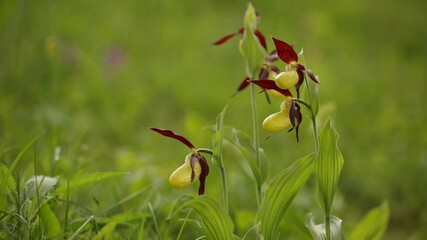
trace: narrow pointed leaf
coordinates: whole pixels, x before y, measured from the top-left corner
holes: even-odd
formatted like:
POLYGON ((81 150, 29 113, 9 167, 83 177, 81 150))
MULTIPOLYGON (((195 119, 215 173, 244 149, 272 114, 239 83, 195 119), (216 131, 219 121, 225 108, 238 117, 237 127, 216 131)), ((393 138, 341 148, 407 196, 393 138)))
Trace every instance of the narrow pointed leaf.
POLYGON ((280 59, 286 63, 289 64, 292 62, 298 62, 298 56, 292 46, 280 40, 273 37, 273 40, 276 47, 277 53, 280 59))
POLYGON ((330 118, 320 132, 319 137, 320 148, 318 153, 316 159, 314 167, 318 182, 319 190, 319 194, 318 198, 325 215, 330 215, 333 200, 337 186, 341 171, 344 161, 343 157, 337 145, 338 135, 337 131, 332 127, 330 118))
POLYGON ((379 240, 383 239, 383 235, 387 227, 390 214, 390 208, 387 202, 383 202, 380 206, 373 209, 369 211, 360 223, 354 228, 349 237, 349 240, 367 239, 372 240, 379 240))
MULTIPOLYGON (((305 225, 309 230, 314 240, 327 240, 326 233, 325 225, 324 223, 320 224, 315 224, 314 220, 314 216, 310 213, 306 215, 306 221, 305 225)), ((337 217, 333 216, 331 216, 331 221, 330 219, 331 225, 331 240, 343 240, 345 239, 341 225, 342 221, 342 220, 337 217)), ((359 238, 362 239, 364 238, 359 238)))
POLYGON ((227 107, 226 105, 218 116, 217 115, 216 127, 214 135, 212 144, 213 146, 213 152, 212 159, 213 163, 217 166, 221 166, 222 164, 218 161, 222 161, 222 155, 221 157, 222 152, 224 133, 224 129, 223 127, 224 123, 224 119, 227 107))
POLYGON ((180 202, 182 204, 174 210, 174 214, 184 209, 189 208, 195 210, 202 220, 203 227, 206 229, 207 234, 206 239, 218 239, 229 240, 233 239, 233 234, 234 226, 232 221, 230 217, 220 205, 220 204, 210 197, 206 196, 201 196, 194 198, 182 198, 180 202))
POLYGON ((261 224, 260 230, 264 239, 278 239, 279 235, 279 226, 287 210, 300 188, 304 185, 311 175, 313 171, 312 166, 314 162, 315 154, 312 153, 296 161, 288 168, 280 172, 272 181, 266 191, 265 197, 258 212, 257 219, 261 224))
POLYGON ((193 144, 188 140, 184 137, 180 135, 174 133, 173 131, 169 130, 162 129, 156 128, 150 128, 150 130, 154 131, 164 136, 172 138, 177 140, 189 147, 190 149, 194 149, 195 148, 193 144))

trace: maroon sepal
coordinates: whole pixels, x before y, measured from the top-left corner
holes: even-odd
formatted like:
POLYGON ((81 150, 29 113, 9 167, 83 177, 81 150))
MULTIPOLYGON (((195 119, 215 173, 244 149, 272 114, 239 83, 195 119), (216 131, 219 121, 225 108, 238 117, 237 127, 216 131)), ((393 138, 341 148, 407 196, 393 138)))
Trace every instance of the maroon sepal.
MULTIPOLYGON (((214 45, 221 45, 238 34, 242 34, 246 31, 245 30, 244 28, 240 28, 237 32, 230 34, 227 35, 223 37, 217 41, 212 44, 214 45)), ((264 48, 265 49, 267 49, 266 41, 264 36, 260 31, 256 29, 254 32, 254 34, 258 39, 260 43, 264 48)))
POLYGON ((255 35, 258 39, 260 43, 263 47, 266 51, 267 50, 267 46, 266 41, 264 36, 260 31, 256 29, 254 32, 255 35))
POLYGON ((308 76, 309 76, 311 80, 318 84, 319 84, 319 81, 318 80, 312 71, 308 69, 306 69, 306 72, 308 76))
POLYGON ((292 62, 298 62, 298 56, 292 46, 284 42, 273 37, 274 45, 275 43, 276 48, 279 58, 285 62, 285 63, 289 64, 292 62))
POLYGON ((204 157, 200 155, 199 156, 199 162, 201 166, 201 173, 199 177, 200 185, 199 184, 198 194, 199 196, 204 194, 205 188, 205 182, 206 178, 209 173, 209 167, 204 157))
POLYGON ((296 85, 295 84, 295 88, 297 95, 298 100, 300 97, 300 92, 299 90, 304 81, 304 75, 303 70, 305 69, 303 65, 299 64, 297 66, 297 70, 296 70, 299 77, 299 79, 296 85))
POLYGON ((275 81, 271 80, 252 80, 249 82, 251 82, 259 86, 264 89, 271 90, 275 90, 279 92, 280 93, 285 96, 292 97, 292 95, 288 89, 284 89, 280 88, 276 85, 275 81))
POLYGON ((302 115, 301 113, 299 104, 294 101, 292 101, 291 110, 290 108, 289 116, 291 123, 293 127, 289 130, 287 131, 289 132, 295 129, 297 142, 299 142, 299 127, 302 121, 302 115))
POLYGON ((226 42, 230 39, 237 35, 238 34, 242 33, 244 31, 241 29, 238 30, 240 31, 230 34, 229 34, 223 37, 217 41, 212 44, 213 45, 221 45, 226 42))
POLYGON ((248 87, 250 83, 249 78, 250 77, 246 77, 239 86, 237 90, 232 96, 233 97, 239 92, 243 90, 248 87))
POLYGON ((150 128, 150 130, 154 131, 164 136, 172 138, 177 140, 189 147, 190 149, 194 149, 195 148, 193 144, 184 137, 176 134, 170 130, 166 130, 157 128, 150 128))

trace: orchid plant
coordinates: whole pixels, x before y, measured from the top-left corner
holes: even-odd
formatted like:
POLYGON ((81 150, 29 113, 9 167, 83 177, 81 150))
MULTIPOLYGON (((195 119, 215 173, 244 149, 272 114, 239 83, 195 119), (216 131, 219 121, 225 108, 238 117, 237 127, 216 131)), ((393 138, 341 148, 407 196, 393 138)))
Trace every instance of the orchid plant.
MULTIPOLYGON (((260 18, 254 7, 249 4, 244 15, 243 26, 237 31, 227 35, 214 42, 215 46, 224 44, 236 36, 240 36, 239 49, 246 61, 246 76, 233 96, 250 87, 251 97, 253 131, 251 137, 232 127, 224 125, 225 108, 218 116, 217 123, 213 130, 214 134, 212 148, 195 148, 193 144, 184 137, 169 130, 151 128, 151 130, 167 137, 176 139, 192 150, 185 158, 184 163, 171 174, 169 182, 172 187, 180 188, 188 186, 195 182, 200 181, 197 197, 186 195, 180 196, 170 216, 174 216, 185 209, 191 209, 184 220, 181 230, 183 230, 186 222, 198 222, 192 225, 199 234, 199 238, 213 239, 242 239, 234 233, 234 225, 229 213, 227 175, 222 157, 223 141, 228 141, 239 149, 245 157, 252 171, 254 178, 258 207, 255 224, 242 238, 243 239, 282 239, 280 224, 298 192, 313 175, 316 180, 318 199, 323 215, 323 221, 318 224, 314 223, 314 215, 307 212, 305 224, 313 239, 344 239, 344 233, 341 226, 341 219, 331 214, 334 198, 344 161, 337 144, 338 135, 330 119, 320 131, 317 126, 317 117, 319 106, 318 90, 319 78, 300 61, 301 55, 297 53, 292 45, 276 38, 272 38, 275 48, 269 53, 267 49, 267 40, 258 28, 260 18), (268 176, 266 169, 266 161, 259 140, 259 125, 267 132, 277 132, 287 129, 296 133, 296 141, 300 142, 299 129, 304 118, 301 110, 302 106, 308 110, 308 118, 311 122, 315 145, 314 150, 297 160, 289 167, 281 171, 275 176, 268 176), (221 174, 222 186, 222 204, 209 196, 209 188, 205 196, 205 180, 209 172, 209 164, 203 154, 212 155, 212 164, 216 166, 221 174), (280 99, 279 111, 266 117, 262 124, 259 124, 256 101, 259 86, 267 98, 267 104, 271 103, 270 96, 280 99), (274 64, 278 60, 284 61, 285 67, 282 71, 274 64), (196 211, 199 217, 190 221, 191 210, 196 211)), ((384 230, 385 221, 378 221, 377 225, 366 227, 363 220, 354 233, 349 234, 350 239, 359 239, 352 236, 380 238, 384 230), (365 233, 359 229, 366 229, 365 233)), ((381 211, 389 211, 384 206, 381 211)))

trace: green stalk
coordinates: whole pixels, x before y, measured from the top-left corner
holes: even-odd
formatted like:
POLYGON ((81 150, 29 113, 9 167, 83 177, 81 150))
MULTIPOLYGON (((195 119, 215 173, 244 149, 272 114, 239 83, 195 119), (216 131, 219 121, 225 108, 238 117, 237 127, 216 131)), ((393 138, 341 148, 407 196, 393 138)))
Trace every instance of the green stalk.
MULTIPOLYGON (((258 168, 261 164, 260 162, 259 143, 259 137, 258 120, 257 111, 256 100, 256 96, 255 85, 251 83, 251 103, 252 115, 253 135, 253 144, 255 151, 255 155, 258 168)), ((258 206, 260 206, 262 201, 261 198, 261 186, 256 180, 256 195, 258 206)), ((250 76, 250 79, 252 79, 254 74, 252 72, 252 76, 250 76)))

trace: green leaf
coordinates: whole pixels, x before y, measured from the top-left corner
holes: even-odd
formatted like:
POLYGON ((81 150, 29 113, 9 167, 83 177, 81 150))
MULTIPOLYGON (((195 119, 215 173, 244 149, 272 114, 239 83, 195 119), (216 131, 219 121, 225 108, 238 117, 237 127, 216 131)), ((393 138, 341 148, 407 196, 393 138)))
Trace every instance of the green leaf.
POLYGON ((266 56, 267 56, 267 52, 262 46, 258 39, 254 33, 257 27, 257 22, 256 11, 254 7, 249 3, 244 16, 244 24, 245 30, 243 34, 243 38, 241 40, 239 45, 242 55, 246 58, 247 62, 247 75, 252 76, 260 70, 263 64, 266 56))
MULTIPOLYGON (((310 213, 306 215, 306 221, 305 225, 309 230, 314 240, 325 240, 327 239, 326 234, 325 224, 324 223, 320 224, 315 224, 314 220, 314 216, 310 213)), ((330 221, 331 240, 341 240, 345 239, 342 228, 341 227, 342 220, 337 217, 333 216, 331 216, 330 221)))
POLYGON ((113 222, 111 223, 109 223, 102 228, 95 237, 92 238, 92 240, 98 240, 113 239, 112 235, 114 232, 115 228, 117 224, 118 223, 113 222))
POLYGON ((322 129, 319 135, 319 140, 320 148, 315 160, 314 169, 318 180, 319 192, 318 198, 321 206, 326 216, 330 214, 335 193, 340 175, 342 167, 344 162, 343 157, 337 146, 338 132, 332 127, 330 119, 328 121, 322 129))
POLYGON ((368 239, 371 240, 378 240, 382 239, 382 237, 387 227, 388 222, 389 218, 390 212, 389 204, 387 202, 383 202, 380 206, 373 209, 368 213, 358 225, 354 228, 349 237, 350 240, 368 239))
MULTIPOLYGON (((225 132, 224 136, 226 140, 236 147, 241 152, 245 159, 248 163, 251 169, 254 178, 260 187, 265 179, 268 173, 268 169, 266 163, 265 158, 260 161, 260 167, 258 167, 255 148, 253 146, 253 141, 249 136, 242 132, 231 127, 224 127, 224 132, 225 132)), ((260 149, 260 153, 263 153, 262 149, 260 149)), ((261 156, 265 157, 264 154, 261 156)))
POLYGON ((188 195, 183 195, 177 202, 176 206, 171 214, 174 215, 178 212, 182 210, 187 208, 194 209, 203 221, 203 227, 205 227, 206 239, 216 239, 229 240, 233 238, 233 232, 234 226, 232 221, 230 217, 227 213, 215 200, 210 197, 205 195, 201 196, 195 198, 188 195))
POLYGON ((40 214, 40 221, 43 227, 43 229, 46 234, 49 238, 57 236, 61 234, 62 234, 62 230, 58 220, 52 211, 47 204, 45 204, 41 206, 39 212, 40 210, 39 216, 40 214))
POLYGON ((225 106, 221 113, 217 116, 216 128, 215 131, 212 144, 213 145, 213 149, 212 162, 217 166, 222 166, 222 155, 221 157, 222 152, 224 133, 224 117, 226 112, 227 106, 225 106))
MULTIPOLYGON (((304 86, 304 90, 302 93, 302 98, 307 100, 310 105, 312 110, 314 114, 316 117, 319 111, 319 84, 315 83, 309 79, 307 79, 303 82, 305 82, 304 86)), ((303 108, 306 113, 305 115, 310 117, 311 119, 311 113, 305 108, 303 108)))
POLYGON ((300 188, 304 185, 311 175, 313 171, 313 166, 315 155, 316 154, 312 153, 296 161, 289 167, 280 172, 272 181, 266 192, 265 197, 259 210, 257 218, 261 224, 260 228, 264 239, 278 239, 279 235, 279 225, 287 210, 300 188))
POLYGON ((97 220, 98 223, 123 223, 130 222, 138 220, 145 219, 148 215, 147 213, 139 212, 133 212, 129 213, 125 213, 117 214, 108 218, 102 218, 97 220))
MULTIPOLYGON (((122 172, 96 172, 94 173, 86 174, 78 176, 73 179, 69 181, 69 189, 71 190, 86 184, 97 182, 110 178, 115 177, 121 176, 129 174, 130 173, 122 172)), ((60 193, 65 193, 67 190, 67 185, 62 185, 57 188, 57 192, 60 193)))
POLYGON ((16 183, 10 171, 7 167, 6 165, 0 163, 0 178, 2 181, 1 183, 0 194, 8 194, 16 190, 16 183))

